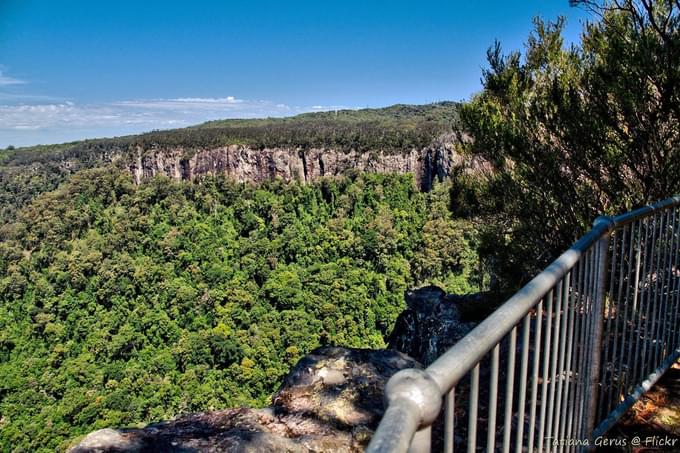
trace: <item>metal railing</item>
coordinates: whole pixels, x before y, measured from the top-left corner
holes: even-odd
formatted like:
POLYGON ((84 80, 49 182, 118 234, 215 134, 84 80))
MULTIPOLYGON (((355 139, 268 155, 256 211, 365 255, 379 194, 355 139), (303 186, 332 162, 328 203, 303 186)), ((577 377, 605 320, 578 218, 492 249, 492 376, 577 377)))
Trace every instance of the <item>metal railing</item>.
POLYGON ((590 231, 460 341, 424 370, 410 369, 400 371, 391 378, 385 389, 387 409, 368 447, 367 452, 426 452, 434 448, 448 453, 465 448, 471 453, 484 449, 488 451, 573 451, 591 447, 680 356, 679 296, 680 292, 680 196, 615 217, 598 217, 590 231))

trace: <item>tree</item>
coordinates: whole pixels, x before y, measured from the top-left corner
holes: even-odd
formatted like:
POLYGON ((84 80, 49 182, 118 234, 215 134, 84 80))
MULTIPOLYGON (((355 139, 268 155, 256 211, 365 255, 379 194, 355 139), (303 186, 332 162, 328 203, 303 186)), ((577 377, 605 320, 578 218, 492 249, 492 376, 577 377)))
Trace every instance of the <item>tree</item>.
POLYGON ((483 72, 484 90, 461 110, 463 125, 473 136, 472 151, 490 159, 496 166, 495 184, 489 185, 495 200, 489 207, 502 209, 495 214, 495 230, 485 248, 505 262, 513 262, 505 279, 517 283, 544 265, 586 229, 598 214, 619 212, 669 196, 680 189, 680 22, 678 1, 619 0, 599 2, 577 2, 592 11, 596 20, 585 26, 580 44, 565 48, 561 35, 564 19, 546 23, 537 19, 523 59, 519 52, 503 53, 498 43, 488 51, 489 68, 483 72))

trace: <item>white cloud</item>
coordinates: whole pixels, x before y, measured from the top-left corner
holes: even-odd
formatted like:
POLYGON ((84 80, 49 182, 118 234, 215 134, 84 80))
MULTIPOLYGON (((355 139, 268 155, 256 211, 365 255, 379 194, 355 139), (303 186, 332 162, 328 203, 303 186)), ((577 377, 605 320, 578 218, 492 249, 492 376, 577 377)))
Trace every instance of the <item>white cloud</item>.
POLYGON ((170 109, 196 108, 201 109, 232 108, 238 107, 259 105, 263 107, 268 107, 271 103, 264 101, 247 101, 230 96, 222 98, 185 98, 163 99, 141 100, 120 101, 112 104, 112 105, 153 109, 155 108, 170 109))
POLYGON ((1 69, 0 72, 0 86, 18 85, 25 84, 27 82, 5 75, 1 69))
POLYGON ((154 129, 164 129, 188 126, 211 120, 231 118, 254 118, 287 116, 310 111, 331 110, 342 107, 306 106, 294 106, 262 100, 248 100, 228 97, 202 98, 190 97, 165 99, 131 100, 100 104, 79 104, 67 101, 49 101, 36 99, 23 104, 3 104, 0 96, 0 149, 10 144, 20 146, 41 143, 55 143, 60 141, 144 132, 154 129))

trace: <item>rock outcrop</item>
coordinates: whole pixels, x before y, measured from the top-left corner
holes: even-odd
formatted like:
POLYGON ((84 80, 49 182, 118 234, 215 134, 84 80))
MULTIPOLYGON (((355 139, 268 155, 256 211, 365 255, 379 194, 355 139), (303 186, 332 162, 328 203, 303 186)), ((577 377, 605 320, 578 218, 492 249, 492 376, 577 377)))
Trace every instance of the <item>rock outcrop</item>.
POLYGON ((231 409, 188 415, 172 421, 153 424, 141 429, 104 429, 91 433, 70 449, 70 453, 167 452, 321 452, 346 453, 363 451, 383 412, 382 392, 387 381, 397 370, 421 366, 416 361, 399 352, 390 350, 369 350, 323 347, 302 358, 288 375, 273 400, 273 405, 265 409, 231 409))
POLYGON ((467 295, 462 296, 448 295, 441 289, 435 286, 428 286, 419 289, 407 291, 405 297, 408 308, 400 314, 396 322, 394 330, 388 339, 389 347, 407 354, 427 366, 470 331, 476 323, 465 321, 461 313, 460 305, 478 301, 479 295, 467 295))
POLYGON ((316 149, 274 148, 256 149, 241 145, 233 145, 196 151, 189 154, 182 148, 137 149, 128 164, 128 169, 133 175, 137 183, 156 175, 163 175, 180 180, 190 180, 199 175, 225 175, 237 181, 259 183, 277 178, 287 181, 313 182, 324 176, 339 176, 351 171, 386 173, 413 174, 419 188, 428 191, 436 180, 440 181, 452 175, 455 169, 460 169, 464 172, 480 173, 488 170, 488 165, 477 158, 464 157, 457 151, 456 140, 451 136, 443 136, 426 148, 400 152, 389 152, 378 150, 368 152, 342 151, 331 149, 316 149))
POLYGON ((301 359, 285 378, 280 389, 274 397, 274 407, 288 414, 306 415, 338 426, 353 427, 372 427, 376 425, 383 413, 383 388, 389 378, 400 369, 420 367, 419 363, 401 352, 389 350, 350 349, 334 347, 324 347, 314 351, 301 359))
POLYGON ((133 453, 152 452, 156 453, 193 452, 327 452, 350 453, 361 451, 361 443, 356 441, 351 431, 338 429, 316 420, 292 416, 277 416, 269 409, 259 410, 243 408, 223 410, 189 415, 173 421, 151 425, 139 430, 121 430, 105 429, 93 432, 87 436, 75 447, 68 451, 72 453, 133 453))

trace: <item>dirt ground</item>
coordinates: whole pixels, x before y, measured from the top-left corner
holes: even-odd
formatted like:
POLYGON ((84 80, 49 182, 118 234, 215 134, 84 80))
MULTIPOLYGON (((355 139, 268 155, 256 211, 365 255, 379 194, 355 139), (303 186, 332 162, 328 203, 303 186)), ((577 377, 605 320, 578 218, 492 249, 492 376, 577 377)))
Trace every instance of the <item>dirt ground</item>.
POLYGON ((652 389, 648 392, 626 413, 615 427, 605 436, 619 445, 606 447, 600 447, 595 450, 601 452, 625 451, 632 452, 665 451, 680 452, 680 362, 676 362, 662 377, 652 389))

